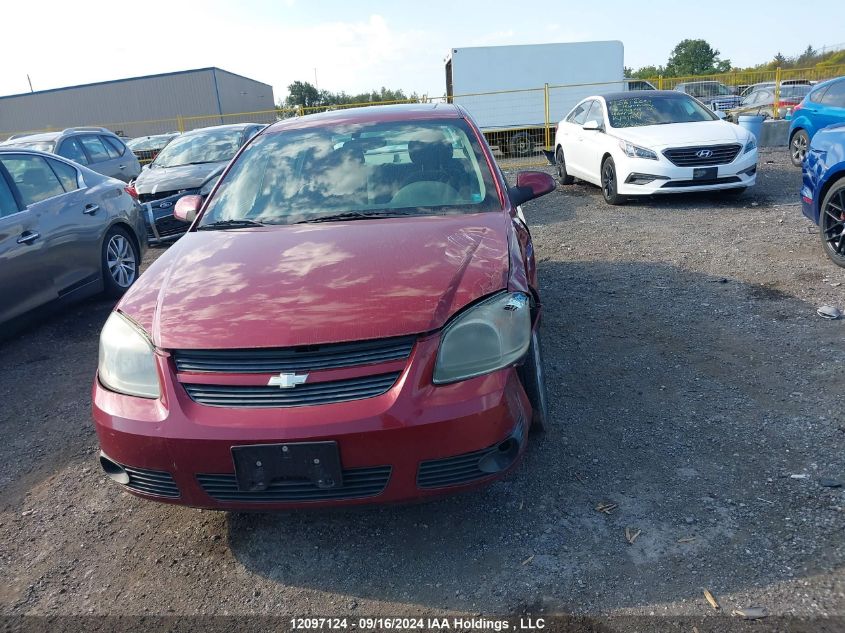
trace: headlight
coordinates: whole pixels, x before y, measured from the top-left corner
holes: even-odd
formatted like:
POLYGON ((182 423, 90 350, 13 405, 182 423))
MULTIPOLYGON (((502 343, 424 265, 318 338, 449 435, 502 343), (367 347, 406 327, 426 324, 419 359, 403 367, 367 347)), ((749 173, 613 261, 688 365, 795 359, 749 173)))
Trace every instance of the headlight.
POLYGON ((619 140, 619 147, 627 156, 646 159, 657 160, 657 156, 655 152, 651 150, 638 146, 623 140, 619 140))
POLYGON ((113 312, 108 319, 100 335, 98 375, 101 383, 110 390, 124 394, 148 398, 159 398, 160 389, 152 345, 144 333, 124 316, 117 312, 113 312))
POLYGON ((524 293, 502 293, 480 303, 453 320, 444 330, 438 351, 433 380, 435 384, 451 383, 488 373, 512 365, 522 358, 528 350, 531 334, 531 325, 529 299, 524 293))
POLYGON ((205 197, 209 195, 216 184, 219 180, 220 176, 218 175, 207 182, 200 190, 199 195, 205 197))
POLYGON ((755 136, 751 134, 749 139, 746 144, 743 151, 744 154, 749 152, 757 148, 757 144, 755 136))

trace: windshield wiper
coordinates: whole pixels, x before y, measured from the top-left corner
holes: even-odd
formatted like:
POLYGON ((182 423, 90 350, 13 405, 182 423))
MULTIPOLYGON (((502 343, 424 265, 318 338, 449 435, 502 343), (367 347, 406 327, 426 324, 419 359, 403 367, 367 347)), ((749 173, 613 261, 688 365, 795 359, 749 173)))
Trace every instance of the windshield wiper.
POLYGON ((413 213, 392 211, 388 212, 372 212, 349 211, 349 212, 320 216, 296 222, 296 224, 341 221, 347 221, 363 219, 375 219, 399 217, 413 215, 413 213))
POLYGON ((196 230, 216 230, 266 226, 263 223, 247 219, 231 219, 227 220, 222 220, 213 222, 209 224, 199 226, 196 230))

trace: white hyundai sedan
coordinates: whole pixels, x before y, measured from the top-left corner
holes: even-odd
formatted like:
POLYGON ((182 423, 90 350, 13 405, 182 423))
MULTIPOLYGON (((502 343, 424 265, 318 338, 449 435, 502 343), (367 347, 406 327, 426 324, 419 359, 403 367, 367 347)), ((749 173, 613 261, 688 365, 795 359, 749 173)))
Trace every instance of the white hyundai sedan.
POLYGON ((576 177, 601 187, 604 199, 610 204, 622 204, 628 196, 700 191, 721 190, 738 193, 755 184, 758 155, 755 136, 737 125, 724 121, 694 98, 678 91, 648 91, 623 92, 590 97, 582 101, 559 123, 555 137, 555 161, 561 184, 571 184, 576 177))

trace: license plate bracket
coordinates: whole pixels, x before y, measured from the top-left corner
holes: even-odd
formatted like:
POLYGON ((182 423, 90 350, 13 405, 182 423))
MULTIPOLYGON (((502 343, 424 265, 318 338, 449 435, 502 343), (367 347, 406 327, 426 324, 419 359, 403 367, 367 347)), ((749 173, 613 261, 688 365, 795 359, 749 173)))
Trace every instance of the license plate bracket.
POLYGON ((342 472, 338 447, 336 441, 322 441, 318 442, 299 442, 271 444, 235 446, 231 449, 238 486, 241 491, 264 491, 274 482, 287 480, 294 481, 309 481, 319 488, 324 489, 343 487, 342 472))
POLYGON ((713 180, 717 178, 718 174, 718 167, 700 167, 693 169, 693 180, 713 180))

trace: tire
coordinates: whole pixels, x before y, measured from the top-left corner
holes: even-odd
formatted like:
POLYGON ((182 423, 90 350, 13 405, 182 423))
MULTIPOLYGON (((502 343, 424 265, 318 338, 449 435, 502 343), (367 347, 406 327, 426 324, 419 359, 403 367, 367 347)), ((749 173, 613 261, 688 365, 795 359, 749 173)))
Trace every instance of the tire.
POLYGON ((789 145, 790 151, 790 156, 793 166, 801 168, 809 146, 809 136, 806 130, 800 129, 791 136, 789 145))
POLYGON ((508 140, 508 150, 510 155, 522 157, 528 156, 532 153, 533 145, 529 133, 525 131, 514 133, 508 140))
POLYGON ((113 227, 107 233, 102 245, 101 263, 104 285, 104 292, 108 297, 116 298, 121 297, 137 278, 140 262, 138 247, 127 231, 119 227, 113 227))
POLYGON ((610 156, 603 161, 601 168, 601 188, 603 197, 606 202, 611 205, 619 205, 624 204, 625 200, 624 196, 619 195, 618 190, 618 181, 615 167, 615 163, 610 156))
POLYGON ((838 266, 845 267, 845 177, 833 184, 826 194, 820 207, 819 232, 825 253, 838 266))
POLYGON ((566 170, 565 161, 562 148, 558 147, 555 154, 555 163, 557 170, 559 183, 563 185, 570 185, 574 183, 574 177, 568 175, 566 170))
POLYGON ((518 369, 518 374, 531 404, 533 413, 532 418, 531 429, 541 432, 547 431, 549 421, 547 388, 546 390, 544 365, 539 337, 536 327, 532 333, 531 342, 524 362, 518 369))

